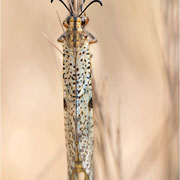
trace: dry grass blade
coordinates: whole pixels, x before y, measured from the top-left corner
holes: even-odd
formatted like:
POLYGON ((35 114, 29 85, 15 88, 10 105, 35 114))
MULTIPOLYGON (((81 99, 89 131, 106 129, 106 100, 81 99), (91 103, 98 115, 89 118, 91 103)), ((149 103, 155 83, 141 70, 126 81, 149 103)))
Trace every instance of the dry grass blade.
POLYGON ((178 123, 178 78, 179 74, 178 64, 179 58, 178 51, 179 45, 177 40, 179 36, 178 31, 178 1, 176 0, 173 1, 167 0, 162 2, 164 9, 161 11, 163 12, 162 17, 164 17, 164 29, 166 30, 165 35, 164 33, 166 42, 165 47, 161 47, 159 40, 152 9, 151 2, 147 1, 148 3, 148 7, 150 15, 151 23, 153 31, 152 31, 157 43, 155 45, 158 49, 161 55, 160 60, 164 66, 161 66, 162 70, 162 75, 165 80, 166 85, 169 96, 169 113, 166 118, 163 125, 159 131, 154 137, 144 153, 134 172, 131 177, 131 179, 139 179, 143 174, 147 173, 148 169, 152 166, 153 162, 158 158, 161 152, 165 152, 164 161, 165 161, 164 174, 163 179, 172 180, 176 180, 179 176, 179 172, 177 172, 178 166, 176 162, 174 163, 173 159, 178 157, 178 150, 175 150, 176 154, 172 154, 172 150, 176 149, 176 145, 171 141, 174 139, 178 139, 178 132, 179 128, 178 123))
POLYGON ((59 15, 58 11, 56 11, 60 25, 63 31, 63 34, 65 32, 62 22, 59 15))
POLYGON ((107 96, 105 91, 106 87, 107 77, 106 80, 102 81, 102 92, 98 93, 97 88, 94 81, 94 95, 95 127, 95 174, 94 172, 95 179, 101 179, 98 177, 102 177, 102 179, 111 179, 113 176, 113 179, 123 179, 122 165, 121 138, 120 119, 120 115, 118 116, 117 121, 113 120, 109 115, 108 111, 108 107, 106 107, 107 102, 105 100, 107 96), (113 167, 109 164, 113 163, 113 167))
POLYGON ((44 37, 45 37, 52 46, 57 50, 59 51, 57 52, 60 52, 63 56, 63 52, 56 46, 52 40, 50 40, 46 33, 43 32, 44 37))

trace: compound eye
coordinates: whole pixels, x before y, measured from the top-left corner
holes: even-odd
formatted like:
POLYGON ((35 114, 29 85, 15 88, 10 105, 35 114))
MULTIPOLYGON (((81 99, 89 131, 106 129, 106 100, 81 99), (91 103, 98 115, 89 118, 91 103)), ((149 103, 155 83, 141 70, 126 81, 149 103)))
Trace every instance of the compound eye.
POLYGON ((70 22, 71 21, 72 21, 71 16, 67 18, 66 21, 69 26, 70 22))
POLYGON ((84 19, 82 19, 81 24, 83 27, 85 24, 86 20, 84 19))
POLYGON ((70 19, 68 17, 66 21, 69 26, 70 23, 70 19))

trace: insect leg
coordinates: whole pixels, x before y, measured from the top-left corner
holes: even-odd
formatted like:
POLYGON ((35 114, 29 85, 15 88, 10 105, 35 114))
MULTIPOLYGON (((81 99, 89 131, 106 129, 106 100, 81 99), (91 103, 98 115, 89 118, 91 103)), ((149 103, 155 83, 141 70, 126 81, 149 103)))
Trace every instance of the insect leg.
POLYGON ((66 32, 60 36, 57 41, 61 43, 64 43, 64 40, 67 33, 66 32))
POLYGON ((92 44, 97 42, 97 40, 90 32, 89 34, 89 43, 92 44))
POLYGON ((92 44, 97 42, 97 41, 96 37, 94 40, 89 41, 89 44, 92 44))
POLYGON ((89 45, 90 44, 92 44, 97 42, 97 40, 92 34, 87 31, 85 31, 85 33, 88 38, 89 45))
POLYGON ((63 24, 68 30, 69 26, 66 21, 65 19, 63 22, 63 24))

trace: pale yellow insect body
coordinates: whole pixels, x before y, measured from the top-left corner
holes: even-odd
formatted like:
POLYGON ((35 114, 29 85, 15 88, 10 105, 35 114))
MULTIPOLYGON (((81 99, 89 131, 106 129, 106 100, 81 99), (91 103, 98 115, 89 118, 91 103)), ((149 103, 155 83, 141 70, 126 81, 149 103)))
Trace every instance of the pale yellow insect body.
POLYGON ((83 173, 86 180, 93 180, 93 116, 92 89, 92 78, 91 61, 89 47, 90 44, 97 42, 97 41, 93 35, 83 29, 90 20, 84 12, 92 3, 97 2, 102 5, 101 1, 97 0, 91 1, 84 10, 82 10, 83 0, 78 2, 79 6, 75 6, 75 0, 69 0, 69 9, 62 0, 59 1, 63 3, 70 13, 70 16, 65 19, 63 24, 68 30, 57 40, 63 44, 63 68, 64 90, 64 110, 66 146, 67 151, 68 173, 68 180, 78 180, 78 174, 83 173), (80 16, 84 13, 83 17, 80 16))

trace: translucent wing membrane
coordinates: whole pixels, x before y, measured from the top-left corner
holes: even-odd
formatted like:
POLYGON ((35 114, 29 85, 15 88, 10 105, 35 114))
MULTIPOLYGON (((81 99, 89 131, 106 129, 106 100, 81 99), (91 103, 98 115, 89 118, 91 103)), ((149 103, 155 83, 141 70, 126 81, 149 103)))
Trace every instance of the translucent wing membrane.
POLYGON ((63 61, 63 68, 64 90, 64 110, 65 126, 66 144, 67 150, 68 172, 68 180, 79 180, 74 177, 75 174, 83 172, 87 180, 93 180, 93 109, 92 98, 91 65, 90 54, 89 49, 89 45, 88 41, 85 41, 83 46, 79 50, 75 55, 72 49, 67 46, 66 42, 63 46, 63 54, 64 52, 63 61))

